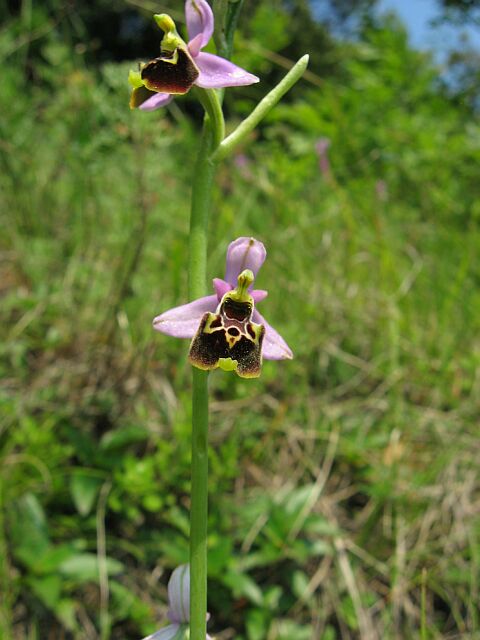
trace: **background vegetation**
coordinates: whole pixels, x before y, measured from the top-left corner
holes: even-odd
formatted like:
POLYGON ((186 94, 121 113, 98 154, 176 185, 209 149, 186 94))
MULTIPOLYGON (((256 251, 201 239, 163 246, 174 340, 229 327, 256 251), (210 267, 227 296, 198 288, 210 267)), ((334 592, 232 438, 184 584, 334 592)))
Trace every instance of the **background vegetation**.
MULTIPOLYGON (((219 640, 479 638, 480 497, 478 474, 480 247, 478 77, 467 71, 453 84, 426 53, 413 50, 396 19, 375 17, 370 2, 359 3, 351 38, 338 40, 331 34, 353 15, 345 2, 332 3, 331 26, 314 22, 307 3, 265 1, 246 4, 236 48, 236 60, 263 78, 259 86, 229 91, 227 109, 233 119, 249 109, 299 53, 312 52, 311 72, 259 131, 256 140, 220 171, 211 228, 210 276, 222 276, 226 244, 239 235, 253 235, 266 243, 269 256, 257 283, 271 292, 260 309, 286 338, 297 356, 291 363, 267 363, 257 383, 222 374, 212 375, 209 603, 212 630, 219 640)), ((5 639, 137 640, 166 622, 166 584, 172 567, 187 560, 189 473, 189 367, 185 361, 186 343, 151 332, 151 318, 162 310, 185 301, 189 187, 201 112, 187 97, 152 115, 128 111, 127 60, 152 58, 159 44, 149 16, 158 3, 8 4, 0 37, 1 76, 0 163, 0 376, 0 638, 5 639)), ((181 18, 180 3, 169 3, 181 18)))

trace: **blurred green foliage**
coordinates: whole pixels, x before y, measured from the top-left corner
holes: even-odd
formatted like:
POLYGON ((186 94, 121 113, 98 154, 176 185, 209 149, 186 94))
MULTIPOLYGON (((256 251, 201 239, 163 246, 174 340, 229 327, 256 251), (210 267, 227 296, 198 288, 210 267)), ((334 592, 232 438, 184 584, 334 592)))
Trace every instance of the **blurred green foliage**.
MULTIPOLYGON (((309 41, 314 64, 304 83, 270 116, 254 142, 220 170, 211 227, 210 276, 222 276, 227 241, 250 233, 266 243, 269 255, 258 282, 271 293, 260 309, 285 336, 297 356, 291 363, 267 363, 257 383, 218 373, 212 376, 209 553, 211 627, 218 639, 275 640, 475 637, 479 627, 478 393, 480 281, 478 256, 480 126, 469 102, 447 96, 429 55, 410 49, 403 29, 392 19, 382 24, 367 23, 356 42, 337 43, 319 26, 326 38, 309 41)), ((188 558, 189 456, 189 368, 185 360, 186 344, 151 332, 151 318, 158 312, 185 301, 189 187, 199 127, 199 110, 188 98, 152 115, 128 111, 127 63, 110 62, 93 66, 82 48, 71 44, 66 15, 53 18, 43 6, 28 4, 0 35, 2 117, 0 121, 0 296, 0 638, 138 639, 166 622, 166 584, 171 569, 188 558)), ((304 51, 300 31, 290 32, 290 14, 272 11, 270 0, 251 10, 238 40, 236 61, 269 80, 263 86, 229 91, 228 108, 245 112, 276 76, 290 51, 304 51)), ((80 31, 87 27, 72 9, 68 18, 80 31)))

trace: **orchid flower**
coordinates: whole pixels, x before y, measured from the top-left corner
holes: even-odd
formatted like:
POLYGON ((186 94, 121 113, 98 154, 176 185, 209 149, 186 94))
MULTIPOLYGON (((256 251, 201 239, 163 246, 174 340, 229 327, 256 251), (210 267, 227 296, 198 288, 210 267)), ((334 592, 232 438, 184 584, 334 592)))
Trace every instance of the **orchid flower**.
MULTIPOLYGON (((168 617, 172 624, 165 627, 142 640, 183 640, 188 638, 190 600, 190 569, 187 563, 176 568, 173 572, 168 583, 168 603, 169 601, 168 617)), ((206 640, 213 640, 207 633, 206 640)))
POLYGON ((211 39, 214 29, 214 19, 212 10, 206 0, 186 0, 185 13, 189 41, 187 45, 178 34, 174 21, 167 14, 158 14, 153 17, 165 34, 161 42, 161 53, 159 57, 141 66, 138 72, 130 71, 129 80, 133 88, 130 103, 131 108, 139 108, 146 111, 151 111, 167 105, 175 95, 187 93, 193 85, 206 89, 212 89, 248 85, 258 82, 259 78, 221 57, 201 51, 211 39))
POLYGON ((233 370, 242 377, 256 377, 260 374, 262 358, 273 360, 290 359, 294 356, 284 340, 266 321, 254 306, 267 296, 267 290, 253 290, 253 282, 266 257, 266 251, 263 244, 253 238, 241 237, 230 243, 227 252, 225 279, 214 278, 213 283, 215 294, 197 299, 192 302, 169 310, 156 317, 153 322, 154 329, 174 337, 192 339, 189 355, 190 362, 197 367, 208 371, 219 367, 225 370, 233 370))

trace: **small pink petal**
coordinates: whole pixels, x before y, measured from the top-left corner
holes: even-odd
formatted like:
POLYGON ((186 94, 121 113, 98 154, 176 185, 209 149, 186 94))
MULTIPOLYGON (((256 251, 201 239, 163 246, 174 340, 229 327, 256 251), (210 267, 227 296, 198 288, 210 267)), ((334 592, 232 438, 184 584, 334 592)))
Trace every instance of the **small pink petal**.
POLYGON ((209 53, 200 52, 195 58, 195 62, 200 72, 195 84, 203 88, 219 88, 250 85, 259 82, 259 78, 253 75, 223 58, 209 53))
POLYGON ((187 304, 170 309, 156 317, 153 321, 153 328, 167 335, 180 338, 192 338, 197 332, 202 316, 207 312, 215 312, 218 303, 216 294, 198 299, 187 304))
POLYGON ((149 98, 139 106, 139 109, 145 111, 152 111, 165 106, 173 99, 172 95, 164 93, 157 93, 149 98))
POLYGON ((198 34, 196 37, 189 41, 187 46, 190 53, 193 58, 197 57, 203 45, 202 44, 203 37, 202 34, 198 34))
POLYGON ((276 330, 271 327, 257 310, 254 310, 252 318, 253 322, 265 325, 265 334, 262 347, 262 354, 264 359, 271 360, 293 359, 293 353, 285 341, 276 330))
POLYGON ((187 28, 190 40, 193 40, 196 36, 201 35, 201 49, 208 43, 213 33, 214 27, 214 18, 212 10, 210 6, 206 0, 186 0, 185 7, 185 12, 187 28))
POLYGON ((142 640, 174 640, 180 628, 180 624, 173 624, 163 628, 151 635, 150 635, 142 640))
POLYGON ((219 278, 213 278, 213 285, 216 292, 217 298, 220 303, 223 295, 234 288, 230 283, 226 281, 219 278))
POLYGON ((315 149, 318 155, 321 155, 326 153, 331 144, 331 140, 325 137, 321 137, 316 141, 315 145, 315 149))
POLYGON ((255 278, 266 257, 266 250, 263 244, 253 238, 245 237, 240 237, 229 244, 227 251, 225 280, 231 284, 232 288, 237 286, 237 280, 238 276, 243 270, 248 269, 252 271, 255 278))
POLYGON ((252 292, 251 290, 251 295, 255 303, 255 304, 261 301, 267 297, 268 295, 268 291, 264 290, 253 290, 252 292))
POLYGON ((188 564, 184 564, 177 567, 173 572, 168 583, 168 595, 169 607, 168 616, 171 622, 176 623, 185 623, 189 621, 190 593, 190 569, 188 564))

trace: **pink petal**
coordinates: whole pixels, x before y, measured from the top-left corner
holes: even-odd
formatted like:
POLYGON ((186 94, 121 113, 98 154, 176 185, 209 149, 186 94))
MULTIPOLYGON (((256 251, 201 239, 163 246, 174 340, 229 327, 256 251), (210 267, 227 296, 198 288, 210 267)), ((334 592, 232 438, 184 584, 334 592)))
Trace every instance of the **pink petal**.
POLYGON ((225 293, 226 293, 234 288, 230 283, 223 280, 219 278, 213 278, 213 284, 217 297, 219 303, 225 293))
POLYGON ((319 156, 325 154, 331 144, 331 140, 328 138, 324 137, 320 137, 316 142, 314 146, 315 146, 315 150, 316 152, 319 156))
POLYGON ((196 36, 201 35, 201 37, 199 49, 204 47, 208 42, 213 34, 214 26, 214 19, 212 10, 206 0, 186 0, 185 7, 185 12, 187 28, 190 41, 197 37, 196 36))
POLYGON ((236 287, 238 275, 245 269, 250 269, 253 273, 255 278, 266 257, 266 251, 263 244, 253 238, 245 237, 240 237, 229 244, 227 251, 225 280, 233 285, 231 287, 236 287))
POLYGON ((151 635, 150 635, 142 640, 173 640, 177 634, 180 628, 180 624, 174 624, 163 628, 151 635))
POLYGON ((251 295, 255 303, 255 304, 261 301, 267 297, 268 295, 268 291, 264 290, 253 290, 252 292, 251 290, 251 295))
POLYGON ((253 322, 265 325, 265 334, 262 349, 263 359, 272 360, 293 359, 293 353, 285 341, 271 325, 269 325, 260 313, 255 309, 252 318, 253 322))
POLYGON ((199 326, 202 316, 207 312, 215 312, 218 303, 216 294, 211 296, 203 297, 187 304, 170 309, 158 316, 153 321, 153 328, 167 335, 180 338, 192 338, 195 334, 199 326))
POLYGON ((189 41, 188 45, 187 46, 190 53, 193 58, 197 57, 201 49, 202 45, 202 34, 198 34, 196 37, 189 41))
POLYGON ((195 57, 195 63, 201 72, 195 83, 195 84, 203 88, 222 88, 226 87, 250 85, 259 82, 259 78, 253 75, 223 58, 212 54, 201 52, 195 57))
POLYGON ((188 564, 182 564, 173 571, 168 583, 168 594, 169 606, 168 616, 172 623, 185 623, 189 621, 190 593, 190 569, 188 564))
POLYGON ((139 106, 139 109, 146 111, 152 111, 167 105, 173 98, 173 96, 169 94, 163 93, 157 93, 149 98, 139 106))

